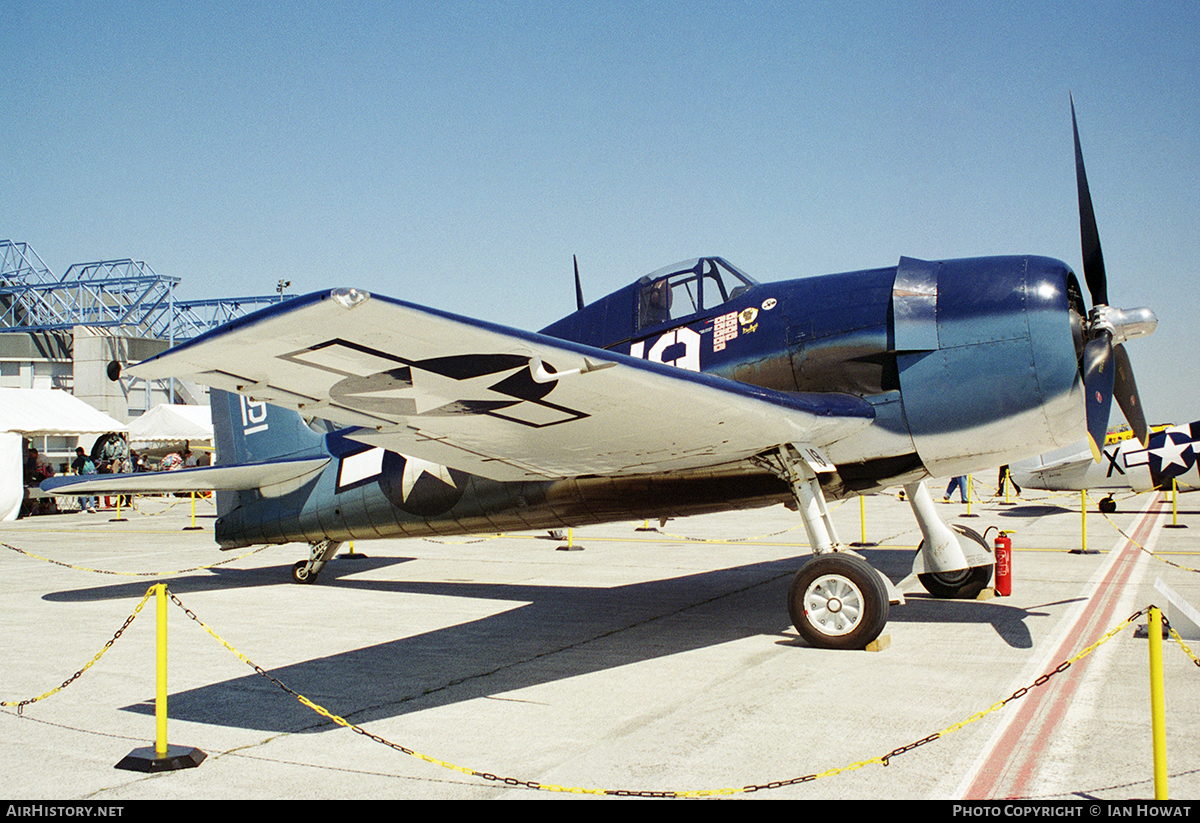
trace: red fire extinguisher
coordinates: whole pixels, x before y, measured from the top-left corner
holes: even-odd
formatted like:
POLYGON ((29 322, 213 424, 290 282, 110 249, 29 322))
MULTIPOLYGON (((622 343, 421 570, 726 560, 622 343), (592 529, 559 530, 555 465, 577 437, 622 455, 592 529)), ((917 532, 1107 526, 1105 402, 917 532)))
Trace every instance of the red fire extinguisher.
POLYGON ((994 541, 995 575, 995 589, 997 596, 1010 596, 1012 585, 1012 545, 1011 540, 1008 536, 1009 532, 999 531, 994 541))

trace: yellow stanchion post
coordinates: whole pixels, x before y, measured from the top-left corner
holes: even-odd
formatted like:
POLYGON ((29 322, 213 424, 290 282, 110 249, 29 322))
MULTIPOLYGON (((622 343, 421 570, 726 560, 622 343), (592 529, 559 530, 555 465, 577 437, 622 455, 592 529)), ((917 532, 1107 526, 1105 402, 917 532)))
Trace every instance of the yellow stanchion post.
POLYGON ((1007 466, 1005 468, 1002 482, 1004 486, 1004 505, 1012 505, 1009 497, 1011 486, 1010 472, 1007 466))
POLYGON ((556 550, 559 551, 579 551, 583 550, 582 547, 575 546, 573 540, 573 529, 568 528, 567 533, 567 544, 558 546, 556 550))
POLYGON ((356 553, 353 540, 348 541, 348 548, 347 553, 339 556, 339 559, 344 560, 354 560, 367 559, 368 556, 360 553, 356 553))
POLYGON ((973 475, 969 474, 967 476, 967 508, 966 513, 961 516, 963 517, 972 518, 980 516, 972 513, 973 485, 973 475))
POLYGON ((1081 549, 1083 553, 1087 553, 1087 523, 1086 500, 1086 491, 1081 490, 1081 549))
POLYGON ((167 588, 165 584, 157 584, 154 588, 156 600, 156 617, 157 623, 155 660, 156 664, 156 733, 154 746, 136 748, 115 766, 120 769, 154 773, 197 767, 207 756, 200 749, 168 745, 167 729, 167 588))
POLYGON ((1151 606, 1149 616, 1149 652, 1154 778, 1155 800, 1168 800, 1168 793, 1165 741, 1165 706, 1162 667, 1162 617, 1159 608, 1151 606))
POLYGON ((1179 524, 1177 518, 1178 478, 1172 478, 1171 496, 1172 508, 1172 523, 1163 525, 1163 528, 1180 529, 1188 528, 1186 524, 1179 524))
POLYGON ((1071 549, 1068 553, 1077 554, 1084 554, 1099 553, 1098 550, 1088 550, 1087 545, 1087 494, 1086 490, 1081 490, 1080 494, 1081 508, 1081 549, 1071 549))
POLYGON ((195 491, 190 492, 191 502, 190 500, 191 506, 190 525, 182 529, 185 530, 202 530, 202 527, 196 525, 195 515, 196 511, 196 495, 195 491))
POLYGON ((869 547, 879 545, 875 542, 871 542, 867 541, 866 532, 865 505, 865 495, 859 495, 861 534, 861 541, 856 543, 851 543, 850 546, 861 547, 869 547))
POLYGON ((156 598, 156 619, 157 625, 156 648, 156 733, 155 752, 156 758, 165 757, 168 751, 167 732, 167 612, 166 584, 159 584, 154 586, 156 598))

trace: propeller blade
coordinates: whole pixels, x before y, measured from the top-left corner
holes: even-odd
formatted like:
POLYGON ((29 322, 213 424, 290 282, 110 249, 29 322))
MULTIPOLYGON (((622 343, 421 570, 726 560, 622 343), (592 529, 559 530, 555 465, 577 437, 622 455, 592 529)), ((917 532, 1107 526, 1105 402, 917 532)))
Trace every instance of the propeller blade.
POLYGON ((1094 305, 1108 305, 1106 274, 1090 192, 1087 180, 1076 121, 1074 104, 1072 95, 1071 102, 1072 124, 1074 141, 1083 261, 1083 273, 1094 305))
POLYGON ((1135 381, 1129 357, 1123 345, 1118 345, 1113 348, 1114 371, 1114 396, 1135 436, 1144 447, 1148 444, 1148 427, 1135 381))
POLYGON ((1094 459, 1099 463, 1106 438, 1114 388, 1113 348, 1109 334, 1103 334, 1087 342, 1084 352, 1084 383, 1088 437, 1094 459))
POLYGON ((581 285, 577 258, 574 254, 573 257, 576 295, 577 299, 577 309, 583 309, 585 305, 581 285))

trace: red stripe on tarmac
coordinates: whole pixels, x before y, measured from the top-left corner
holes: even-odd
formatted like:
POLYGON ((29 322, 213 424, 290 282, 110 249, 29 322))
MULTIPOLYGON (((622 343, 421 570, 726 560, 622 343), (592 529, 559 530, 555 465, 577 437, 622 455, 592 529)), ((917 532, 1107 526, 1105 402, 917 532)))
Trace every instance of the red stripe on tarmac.
MULTIPOLYGON (((1037 773, 1043 753, 1064 718, 1069 703, 1082 681, 1090 656, 1075 663, 1069 668, 1028 693, 1018 703, 1017 713, 965 794, 964 799, 1024 798, 1027 789, 1037 773)), ((1141 551, 1134 543, 1144 545, 1162 508, 1162 500, 1156 496, 1135 526, 1130 540, 1124 544, 1095 593, 1066 635, 1052 659, 1055 666, 1098 640, 1118 622, 1113 614, 1141 551)))

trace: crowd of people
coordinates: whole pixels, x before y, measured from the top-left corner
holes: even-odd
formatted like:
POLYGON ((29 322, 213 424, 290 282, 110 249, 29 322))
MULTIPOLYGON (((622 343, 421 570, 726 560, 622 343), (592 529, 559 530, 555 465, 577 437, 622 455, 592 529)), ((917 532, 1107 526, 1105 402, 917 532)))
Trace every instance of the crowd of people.
MULTIPOLYGON (((140 453, 130 448, 126 434, 111 432, 98 437, 89 453, 81 445, 75 449, 75 455, 69 465, 70 473, 77 475, 120 473, 148 471, 167 471, 209 464, 209 455, 193 452, 186 440, 182 450, 170 452, 157 461, 145 453, 140 453)), ((23 465, 24 485, 30 489, 37 489, 42 482, 56 474, 53 464, 25 439, 23 465)), ((57 512, 57 503, 54 496, 28 495, 22 507, 21 516, 57 512)), ((98 497, 81 495, 78 499, 80 511, 95 512, 99 504, 98 497)), ((122 496, 122 502, 128 504, 129 496, 122 496)))

